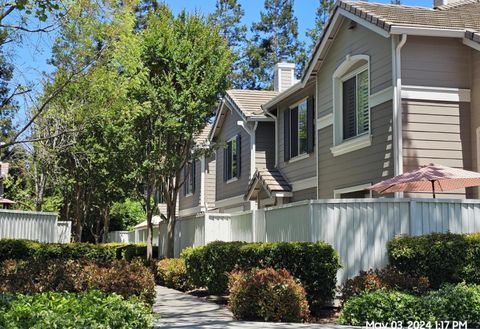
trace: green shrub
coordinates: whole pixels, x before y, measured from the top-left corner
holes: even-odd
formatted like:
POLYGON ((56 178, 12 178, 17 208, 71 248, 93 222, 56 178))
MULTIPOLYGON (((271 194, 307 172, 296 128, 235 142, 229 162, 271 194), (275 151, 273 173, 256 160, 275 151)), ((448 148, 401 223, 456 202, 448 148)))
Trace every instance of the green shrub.
MULTIPOLYGON (((145 259, 147 254, 147 248, 146 244, 142 243, 140 244, 131 244, 121 247, 123 256, 127 261, 131 261, 135 259, 145 259)), ((154 246, 152 250, 153 258, 158 258, 158 247, 154 246)))
POLYGON ((110 295, 97 291, 90 291, 85 293, 63 293, 49 292, 31 295, 0 296, 0 327, 16 329, 27 328, 39 329, 48 328, 149 328, 153 325, 153 318, 149 306, 134 298, 127 299, 115 294, 110 295))
POLYGON ((340 267, 338 255, 329 244, 321 242, 315 243, 301 242, 257 243, 231 242, 221 242, 217 241, 202 247, 187 250, 182 254, 185 259, 187 272, 193 283, 198 287, 206 286, 212 294, 226 294, 228 290, 228 273, 236 269, 247 270, 257 267, 263 268, 270 267, 277 269, 285 269, 301 282, 306 291, 311 311, 315 312, 318 308, 333 298, 335 289, 337 271, 340 267))
POLYGON ((297 283, 291 274, 285 269, 275 270, 271 268, 264 269, 255 269, 244 272, 240 271, 231 273, 229 277, 229 288, 230 292, 229 303, 229 307, 236 319, 243 320, 264 321, 301 322, 307 320, 309 316, 308 304, 306 300, 305 291, 301 285, 297 283))
POLYGON ((157 272, 158 283, 167 287, 175 289, 182 291, 187 291, 193 289, 193 286, 186 272, 185 263, 184 259, 164 259, 157 262, 157 272))
POLYGON ((480 283, 480 234, 465 234, 439 233, 434 233, 428 235, 412 237, 410 236, 403 236, 395 238, 388 243, 388 251, 390 264, 397 268, 402 272, 418 277, 423 276, 427 277, 433 287, 438 288, 444 283, 457 283, 463 281, 470 283, 480 283))
POLYGON ((408 274, 402 273, 396 269, 391 267, 384 268, 386 269, 376 270, 362 271, 356 276, 346 281, 342 288, 342 301, 344 302, 354 295, 358 295, 364 292, 385 288, 416 294, 424 294, 429 290, 430 286, 428 279, 425 277, 414 277, 408 274))
POLYGON ((19 261, 10 260, 0 263, 0 293, 35 293, 49 291, 57 291, 80 292, 92 289, 97 289, 109 293, 116 293, 126 298, 136 296, 151 304, 155 297, 155 284, 152 272, 140 262, 114 261, 108 264, 99 264, 87 261, 75 261, 51 260, 47 261, 37 260, 19 261))
POLYGON ((206 286, 203 270, 203 266, 205 263, 203 260, 203 251, 204 247, 186 247, 181 253, 181 258, 185 260, 185 266, 187 275, 194 287, 202 287, 206 286))
POLYGON ((383 289, 366 292, 351 298, 345 303, 339 321, 342 324, 357 325, 365 325, 367 321, 371 321, 387 323, 399 321, 406 323, 409 321, 467 321, 470 327, 477 327, 480 323, 480 287, 476 285, 468 286, 463 283, 455 285, 447 284, 437 291, 432 291, 425 295, 418 296, 396 291, 383 289))
POLYGON ((52 259, 75 260, 85 259, 97 262, 108 262, 122 258, 122 248, 126 244, 115 243, 101 244, 79 243, 58 244, 56 243, 40 243, 35 241, 6 239, 0 239, 0 261, 11 259, 21 260, 23 259, 36 258, 46 260, 52 259))

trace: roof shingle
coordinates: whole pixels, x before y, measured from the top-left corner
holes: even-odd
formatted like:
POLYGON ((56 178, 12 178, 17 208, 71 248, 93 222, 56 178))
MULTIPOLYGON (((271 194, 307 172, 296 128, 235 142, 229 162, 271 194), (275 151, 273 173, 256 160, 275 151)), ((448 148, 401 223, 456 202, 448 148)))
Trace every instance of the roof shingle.
POLYGON ((277 95, 278 95, 278 92, 265 90, 245 90, 236 89, 232 90, 227 90, 227 97, 229 97, 246 117, 263 117, 264 113, 261 106, 277 95))

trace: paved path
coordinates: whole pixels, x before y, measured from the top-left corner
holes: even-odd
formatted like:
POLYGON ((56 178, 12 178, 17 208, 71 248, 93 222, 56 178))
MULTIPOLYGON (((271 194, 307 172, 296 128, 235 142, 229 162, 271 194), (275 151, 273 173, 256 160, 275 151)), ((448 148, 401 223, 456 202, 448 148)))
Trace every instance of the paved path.
POLYGON ((159 313, 161 317, 157 322, 155 328, 206 328, 210 329, 221 328, 237 328, 241 329, 246 328, 283 328, 288 329, 292 328, 319 329, 326 329, 355 328, 346 326, 315 324, 316 325, 280 323, 248 322, 233 320, 232 314, 223 306, 192 296, 165 287, 157 286, 157 296, 156 301, 153 307, 155 313, 159 313))

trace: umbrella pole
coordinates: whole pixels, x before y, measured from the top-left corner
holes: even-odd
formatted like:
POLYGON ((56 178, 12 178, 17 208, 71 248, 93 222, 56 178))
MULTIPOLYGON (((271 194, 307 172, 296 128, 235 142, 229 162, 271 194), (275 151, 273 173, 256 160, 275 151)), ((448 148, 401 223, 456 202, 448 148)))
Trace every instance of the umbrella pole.
POLYGON ((431 182, 432 186, 433 198, 435 199, 436 198, 435 191, 434 181, 432 180, 431 182))

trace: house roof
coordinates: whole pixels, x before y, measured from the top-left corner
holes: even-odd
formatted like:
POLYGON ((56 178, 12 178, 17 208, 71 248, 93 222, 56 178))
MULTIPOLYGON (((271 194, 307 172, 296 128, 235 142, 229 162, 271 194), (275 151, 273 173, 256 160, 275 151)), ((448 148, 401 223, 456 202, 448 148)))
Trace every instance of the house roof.
POLYGON ((211 138, 217 134, 220 130, 224 121, 226 112, 226 106, 231 109, 236 111, 243 120, 248 121, 268 121, 273 120, 266 116, 261 106, 266 103, 280 93, 267 90, 249 90, 233 89, 227 91, 217 111, 213 128, 210 134, 209 138, 211 138))
MULTIPOLYGON (((161 217, 157 215, 153 216, 152 217, 152 224, 155 228, 155 226, 160 224, 163 221, 161 217)), ((144 221, 138 224, 133 228, 135 229, 143 229, 147 227, 147 220, 144 221)))
POLYGON ((194 137, 195 146, 198 147, 204 147, 208 145, 208 138, 211 130, 214 124, 208 123, 200 133, 194 137))
POLYGON ((262 188, 266 190, 269 195, 272 196, 276 193, 288 193, 292 191, 291 185, 289 184, 281 173, 281 172, 276 169, 270 168, 272 169, 267 169, 257 170, 254 175, 251 179, 248 187, 247 192, 245 195, 245 199, 250 200, 254 200, 262 189, 262 188))
POLYGON ((0 179, 3 178, 5 178, 8 174, 9 169, 9 165, 8 163, 4 163, 0 162, 0 179))
POLYGON ((392 26, 405 25, 403 26, 428 27, 442 29, 454 29, 469 30, 464 36, 480 43, 480 0, 462 0, 455 3, 435 8, 431 8, 399 5, 374 3, 359 1, 340 1, 338 5, 341 8, 380 27, 389 32, 392 26))
POLYGON ((227 90, 226 98, 231 100, 238 108, 246 118, 265 117, 264 113, 261 107, 263 104, 267 102, 278 94, 278 92, 265 90, 243 90, 236 89, 232 90, 227 90))

